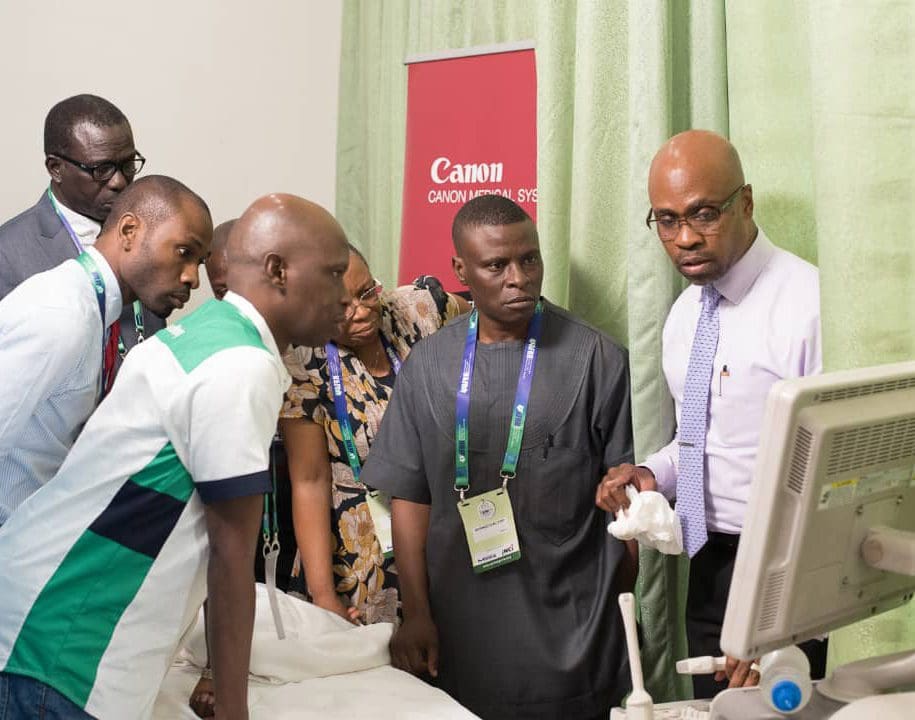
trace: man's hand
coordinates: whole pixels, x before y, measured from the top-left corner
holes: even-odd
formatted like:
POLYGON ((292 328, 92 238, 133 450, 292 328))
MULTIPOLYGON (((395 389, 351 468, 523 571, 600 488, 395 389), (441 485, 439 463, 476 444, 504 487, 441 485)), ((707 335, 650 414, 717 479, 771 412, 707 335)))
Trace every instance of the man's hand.
POLYGON ((391 641, 390 648, 392 663, 396 668, 418 675, 427 673, 433 677, 437 677, 438 671, 438 634, 434 623, 429 615, 420 615, 415 617, 406 619, 395 633, 391 641))
POLYGON ((758 685, 760 680, 760 674, 758 670, 758 661, 742 661, 727 655, 726 665, 724 671, 720 671, 715 674, 715 681, 720 682, 726 679, 730 682, 727 688, 753 687, 758 685))
POLYGON ((397 668, 419 675, 427 673, 433 677, 437 677, 439 648, 438 633, 432 617, 428 596, 428 578, 425 553, 431 506, 395 497, 391 501, 392 513, 392 527, 396 562, 399 573, 399 585, 403 604, 404 622, 395 633, 390 644, 392 663, 397 668))
POLYGON ((626 485, 633 485, 637 491, 656 491, 657 485, 654 475, 648 468, 629 464, 623 464, 609 469, 597 488, 595 500, 595 504, 602 509, 615 514, 622 508, 627 508, 630 504, 625 492, 626 485))
POLYGON ((335 614, 356 625, 360 624, 360 614, 357 608, 353 607, 346 607, 336 592, 321 594, 316 594, 312 596, 313 604, 335 614))
POLYGON ((191 694, 189 701, 189 705, 195 714, 201 718, 209 718, 214 716, 215 712, 215 694, 213 680, 201 677, 191 694))

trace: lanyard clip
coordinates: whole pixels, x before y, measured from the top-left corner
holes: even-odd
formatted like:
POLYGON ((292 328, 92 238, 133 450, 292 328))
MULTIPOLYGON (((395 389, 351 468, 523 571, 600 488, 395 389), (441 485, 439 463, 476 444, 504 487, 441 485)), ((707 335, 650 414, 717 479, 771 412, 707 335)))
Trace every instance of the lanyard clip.
POLYGON ((278 553, 280 549, 280 544, 278 538, 278 533, 273 534, 272 541, 266 533, 264 533, 264 540, 262 552, 265 559, 269 557, 270 554, 274 552, 278 553))
POLYGON ((502 481, 502 489, 505 490, 509 481, 515 479, 516 476, 514 472, 505 471, 503 470, 500 474, 502 481))

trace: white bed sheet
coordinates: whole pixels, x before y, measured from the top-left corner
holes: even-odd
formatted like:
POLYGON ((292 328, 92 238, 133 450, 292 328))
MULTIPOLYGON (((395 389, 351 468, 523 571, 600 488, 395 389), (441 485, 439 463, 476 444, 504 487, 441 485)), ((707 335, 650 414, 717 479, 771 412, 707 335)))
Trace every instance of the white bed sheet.
MULTIPOLYGON (((255 680, 248 682, 250 720, 472 720, 477 717, 457 703, 446 694, 409 675, 390 666, 382 666, 368 670, 280 685, 265 684, 255 680)), ((161 689, 154 711, 153 720, 197 720, 187 703, 199 676, 199 669, 175 666, 169 672, 161 689)))
MULTIPOLYGON (((471 720, 476 717, 443 692, 390 665, 387 647, 392 629, 388 624, 357 627, 332 614, 296 598, 279 593, 278 598, 286 636, 282 641, 277 638, 265 587, 258 586, 248 694, 251 720, 321 719, 418 720, 471 720)), ((165 678, 153 712, 153 720, 191 720, 196 717, 188 706, 189 696, 200 676, 200 667, 205 661, 202 611, 197 623, 186 635, 177 660, 165 678)))

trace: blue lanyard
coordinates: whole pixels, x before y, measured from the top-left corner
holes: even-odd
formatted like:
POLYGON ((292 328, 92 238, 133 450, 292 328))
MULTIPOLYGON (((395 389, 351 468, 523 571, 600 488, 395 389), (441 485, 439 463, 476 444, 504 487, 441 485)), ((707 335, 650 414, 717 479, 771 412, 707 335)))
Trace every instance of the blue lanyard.
MULTIPOLYGON (((335 410, 348 462, 352 470, 355 482, 359 482, 361 470, 361 462, 355 444, 354 435, 350 421, 338 347, 335 343, 329 342, 325 347, 327 358, 335 410)), ((382 344, 389 358, 395 375, 399 373, 403 363, 396 354, 393 348, 382 335, 382 344)))
MULTIPOLYGON (((48 197, 58 217, 66 230, 78 253, 83 254, 84 248, 75 232, 64 214, 61 210, 49 186, 47 192, 48 197)), ((142 305, 138 299, 133 304, 135 329, 138 344, 144 340, 145 330, 142 309, 142 305)), ((126 353, 126 349, 124 345, 123 340, 119 336, 118 348, 122 358, 126 353)))
MULTIPOLYGON (((508 440, 500 474, 504 487, 510 479, 514 478, 521 448, 542 325, 543 305, 542 301, 537 304, 529 325, 516 391, 508 440)), ((470 489, 468 452, 470 397, 478 332, 478 315, 476 309, 470 315, 456 399, 455 456, 455 490, 460 492, 462 501, 466 491, 470 489)))
POLYGON ((107 386, 107 376, 105 365, 105 350, 107 343, 109 330, 106 325, 106 287, 102 276, 94 260, 89 253, 84 251, 76 258, 91 280, 98 302, 102 326, 102 371, 100 375, 100 384, 99 395, 101 396, 107 386))

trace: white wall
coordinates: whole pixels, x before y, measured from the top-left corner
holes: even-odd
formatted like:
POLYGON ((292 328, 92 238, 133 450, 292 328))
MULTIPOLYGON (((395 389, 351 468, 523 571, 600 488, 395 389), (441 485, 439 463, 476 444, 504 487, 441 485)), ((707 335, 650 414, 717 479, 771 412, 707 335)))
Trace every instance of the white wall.
MULTIPOLYGON (((257 196, 278 190, 306 196, 333 211, 342 0, 80 0, 43 0, 39 2, 0 0, 0 159, 0 222, 33 205, 48 182, 43 165, 42 136, 44 117, 55 101, 88 91, 111 100, 129 117, 137 146, 148 160, 143 173, 169 174, 186 183, 209 203, 216 224, 241 213, 257 196)), ((201 289, 190 304, 197 305, 206 295, 201 289)))

